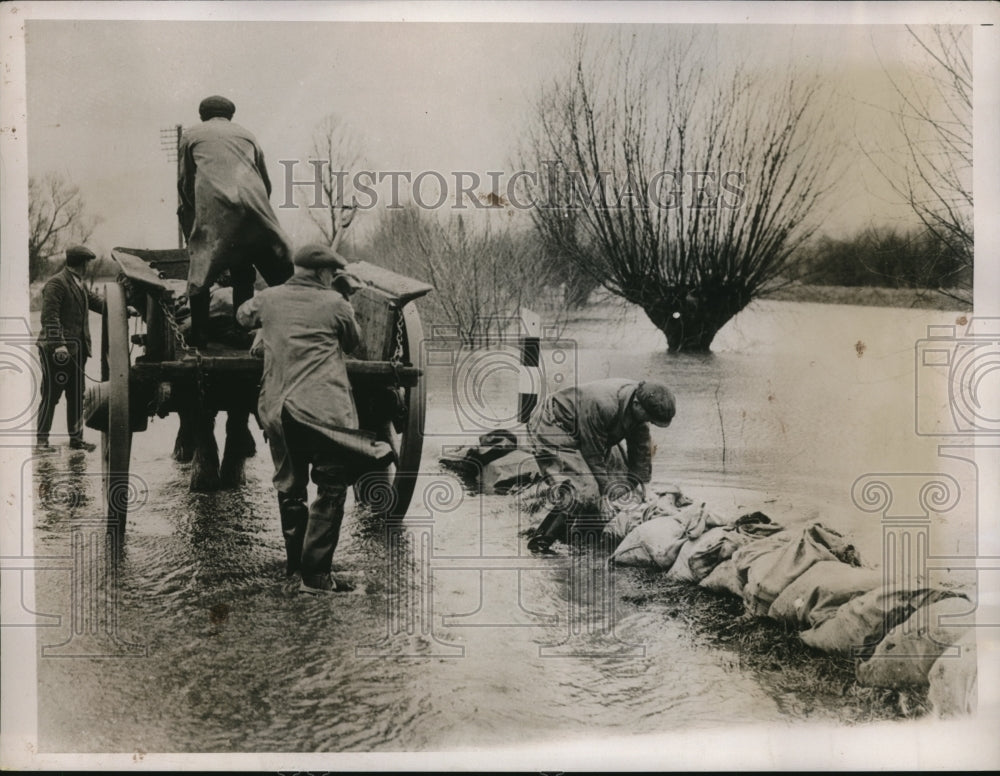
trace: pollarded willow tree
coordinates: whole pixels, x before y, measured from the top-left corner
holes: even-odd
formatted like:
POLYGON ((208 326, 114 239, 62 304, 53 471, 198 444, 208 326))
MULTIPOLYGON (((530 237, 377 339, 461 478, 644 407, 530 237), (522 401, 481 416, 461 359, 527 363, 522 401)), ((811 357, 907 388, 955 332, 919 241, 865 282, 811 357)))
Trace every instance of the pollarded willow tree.
POLYGON ((577 38, 573 67, 540 97, 524 160, 534 162, 543 195, 531 212, 548 254, 561 256, 615 294, 639 306, 666 336, 669 351, 707 351, 719 329, 758 295, 779 283, 794 252, 815 230, 815 207, 829 187, 835 147, 824 134, 818 81, 800 84, 789 70, 750 72, 743 60, 733 56, 731 66, 722 66, 710 34, 669 31, 667 41, 622 35, 613 43, 577 38))

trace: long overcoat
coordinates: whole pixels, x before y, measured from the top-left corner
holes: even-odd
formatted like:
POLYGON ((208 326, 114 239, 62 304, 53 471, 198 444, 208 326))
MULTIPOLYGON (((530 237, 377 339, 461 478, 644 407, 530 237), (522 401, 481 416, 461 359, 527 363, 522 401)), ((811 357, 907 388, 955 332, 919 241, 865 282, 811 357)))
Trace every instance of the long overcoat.
POLYGON ((285 446, 281 415, 286 411, 295 421, 321 432, 358 429, 358 417, 344 357, 358 346, 359 332, 352 306, 340 293, 327 287, 315 277, 296 275, 283 284, 260 291, 237 310, 237 322, 250 329, 260 325, 264 354, 263 378, 258 403, 259 416, 271 446, 275 465, 274 484, 279 491, 286 492, 292 487, 292 464, 285 446))
POLYGON ((206 293, 213 281, 226 269, 256 267, 270 286, 281 284, 292 274, 289 242, 278 222, 269 200, 271 186, 262 152, 254 136, 241 126, 221 117, 215 117, 185 130, 180 143, 178 164, 179 220, 188 243, 189 257, 188 294, 206 293))
POLYGON ((74 277, 69 269, 64 267, 46 282, 42 291, 41 330, 38 337, 38 343, 48 354, 61 346, 66 346, 73 359, 85 360, 92 354, 92 347, 88 311, 101 312, 103 308, 103 300, 74 277))
POLYGON ((612 453, 620 442, 626 442, 628 472, 642 483, 649 483, 651 476, 652 443, 648 423, 637 420, 631 409, 638 383, 630 380, 610 378, 565 388, 546 397, 529 420, 528 427, 536 457, 544 473, 556 478, 563 474, 574 483, 578 497, 588 501, 606 493, 619 472, 612 453))

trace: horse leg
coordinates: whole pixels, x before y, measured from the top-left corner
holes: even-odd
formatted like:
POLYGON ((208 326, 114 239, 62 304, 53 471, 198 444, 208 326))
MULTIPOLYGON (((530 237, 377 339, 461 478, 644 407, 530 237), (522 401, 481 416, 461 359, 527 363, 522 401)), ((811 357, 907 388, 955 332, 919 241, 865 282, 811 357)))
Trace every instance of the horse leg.
POLYGON ((245 484, 245 459, 255 452, 255 444, 248 428, 249 411, 240 409, 227 411, 226 434, 225 447, 220 470, 221 483, 223 487, 238 487, 245 484))
POLYGON ((215 417, 216 413, 199 408, 193 415, 194 425, 193 435, 195 441, 191 469, 190 491, 209 492, 218 490, 220 485, 219 474, 219 452, 214 433, 215 417))
POLYGON ((182 463, 190 463, 194 454, 194 435, 195 421, 192 411, 188 409, 182 409, 177 412, 180 422, 172 456, 175 461, 182 463))

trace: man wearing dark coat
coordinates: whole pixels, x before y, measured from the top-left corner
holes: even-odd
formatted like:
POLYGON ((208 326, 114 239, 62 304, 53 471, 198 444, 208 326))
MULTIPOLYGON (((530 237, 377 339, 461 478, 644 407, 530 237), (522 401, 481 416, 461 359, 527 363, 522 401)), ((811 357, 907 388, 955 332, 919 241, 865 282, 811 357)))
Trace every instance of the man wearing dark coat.
POLYGON ((252 133, 230 120, 235 112, 235 105, 225 97, 213 96, 204 99, 198 108, 202 123, 185 130, 181 138, 178 163, 179 219, 189 250, 188 294, 191 308, 192 344, 204 345, 208 324, 211 286, 224 270, 229 270, 233 285, 233 311, 253 295, 254 267, 270 286, 281 284, 292 275, 289 242, 278 222, 269 201, 271 186, 262 152, 252 133))
MULTIPOLYGON (((246 328, 260 327, 259 342, 264 357, 263 376, 258 405, 259 414, 271 451, 289 576, 301 573, 300 591, 312 594, 350 590, 353 583, 332 576, 332 558, 339 539, 347 489, 360 473, 361 460, 343 447, 342 440, 358 434, 358 417, 344 356, 358 346, 360 336, 353 309, 344 292, 332 287, 346 263, 326 245, 308 245, 295 253, 293 277, 283 284, 263 290, 239 308, 236 319, 246 328), (307 509, 306 502, 310 470, 318 495, 307 509)), ((388 444, 371 441, 367 459, 382 464, 392 453, 388 444)))
POLYGON ((531 552, 547 552, 554 541, 564 538, 568 522, 577 515, 595 512, 606 518, 611 511, 610 500, 617 486, 628 488, 650 481, 653 448, 649 425, 668 426, 675 415, 675 401, 671 391, 661 383, 611 378, 562 389, 548 396, 534 412, 527 425, 536 461, 550 488, 550 502, 555 504, 528 542, 531 552), (627 470, 622 477, 614 458, 620 442, 626 443, 627 460, 623 462, 627 470))
POLYGON ((43 374, 41 389, 41 404, 37 419, 36 452, 45 454, 56 450, 48 444, 56 404, 64 393, 66 398, 67 427, 71 449, 93 451, 96 446, 83 440, 82 411, 86 362, 92 351, 88 311, 102 312, 104 301, 89 288, 84 279, 86 264, 97 257, 93 251, 81 244, 67 247, 65 267, 46 282, 42 292, 41 330, 38 338, 43 374))

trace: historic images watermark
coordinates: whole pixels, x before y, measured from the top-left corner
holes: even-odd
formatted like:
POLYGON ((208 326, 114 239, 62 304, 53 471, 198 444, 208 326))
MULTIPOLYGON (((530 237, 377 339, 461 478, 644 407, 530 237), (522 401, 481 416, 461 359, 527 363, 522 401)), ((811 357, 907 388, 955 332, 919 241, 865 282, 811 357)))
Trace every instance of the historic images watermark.
MULTIPOLYGON (((995 391, 1000 355, 1000 318, 984 317, 960 318, 955 325, 929 325, 926 337, 914 343, 914 433, 919 437, 941 437, 938 456, 971 465, 975 473, 972 491, 964 494, 956 478, 942 472, 887 472, 862 474, 854 483, 851 500, 862 511, 879 515, 882 525, 882 550, 883 594, 888 597, 896 591, 920 591, 932 589, 935 574, 963 573, 972 579, 967 609, 930 621, 927 607, 919 607, 912 618, 900 623, 887 615, 883 630, 897 629, 904 636, 930 635, 952 629, 997 627, 996 612, 983 605, 982 594, 995 588, 995 580, 1000 563, 996 548, 987 544, 976 490, 982 485, 983 464, 998 460, 996 437, 1000 435, 1000 395, 995 391), (934 551, 934 517, 940 519, 957 507, 964 497, 975 508, 975 550, 965 554, 934 551)), ((967 658, 962 646, 948 642, 940 644, 942 658, 967 658)), ((895 649, 892 659, 921 658, 922 653, 895 649)))
MULTIPOLYGON (((497 526, 480 494, 470 492, 458 476, 435 468, 404 474, 415 479, 413 505, 405 521, 387 526, 385 566, 387 585, 384 614, 385 633, 377 643, 357 647, 357 656, 375 658, 462 658, 473 647, 451 640, 470 628, 540 628, 534 647, 541 658, 586 657, 641 658, 646 647, 624 642, 616 632, 615 569, 607 563, 600 540, 600 527, 584 518, 572 523, 567 540, 576 549, 570 554, 537 559, 519 541, 516 548, 496 537, 497 526), (478 580, 477 605, 472 612, 437 612, 435 587, 454 573, 471 575, 478 580), (435 533, 441 520, 458 511, 477 524, 478 540, 461 549, 446 550, 436 546, 435 533), (530 574, 557 576, 565 590, 561 607, 538 611, 523 598, 530 574)), ((429 380, 447 385, 455 414, 444 431, 424 427, 425 436, 450 439, 474 446, 499 428, 507 429, 519 449, 529 449, 524 423, 527 413, 552 391, 577 382, 577 342, 559 336, 553 328, 543 327, 535 315, 527 313, 504 322, 503 335, 491 347, 468 351, 451 327, 436 326, 421 344, 417 363, 429 380), (521 389, 516 401, 495 403, 497 384, 521 389)), ((526 453, 511 476, 515 481, 535 484, 516 498, 516 535, 521 536, 560 496, 538 480, 532 457, 526 453), (529 503, 542 511, 529 514, 529 503)), ((390 509, 391 490, 375 475, 355 486, 376 509, 390 509)), ((446 454, 452 446, 446 443, 439 448, 446 454)))
POLYGON ((640 178, 632 174, 622 176, 603 170, 587 173, 568 169, 560 163, 544 160, 536 170, 486 171, 455 170, 448 172, 433 170, 337 170, 328 159, 290 160, 278 161, 283 169, 280 209, 349 207, 368 211, 380 206, 390 210, 403 208, 409 203, 426 210, 450 209, 462 211, 492 208, 581 210, 588 208, 619 209, 623 208, 673 210, 684 208, 696 210, 739 209, 746 202, 746 174, 738 170, 716 170, 664 169, 640 178), (301 202, 296 199, 297 191, 306 197, 301 202))

